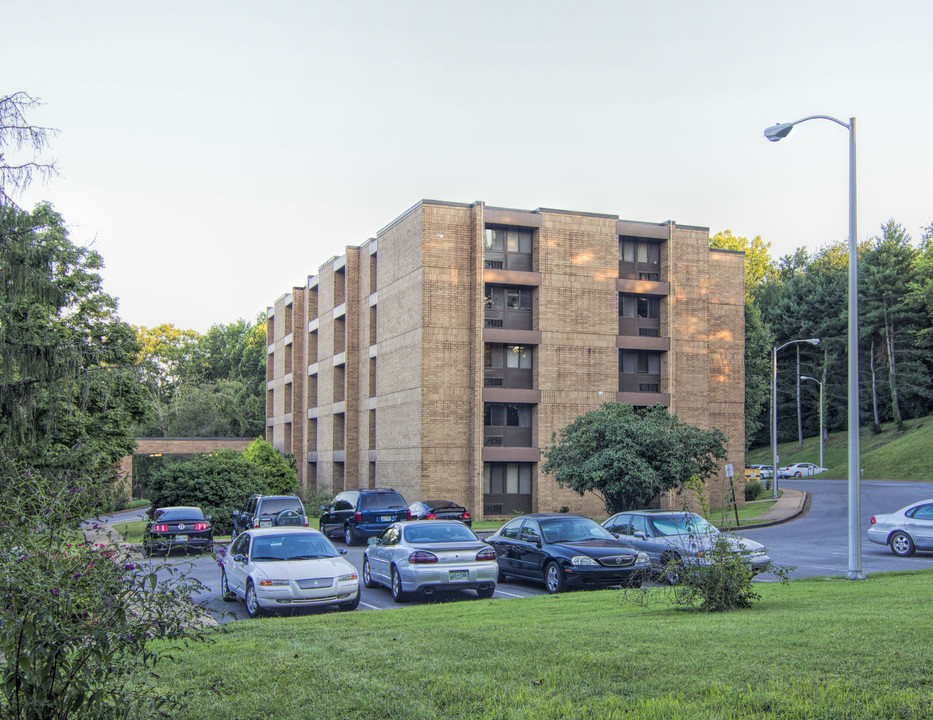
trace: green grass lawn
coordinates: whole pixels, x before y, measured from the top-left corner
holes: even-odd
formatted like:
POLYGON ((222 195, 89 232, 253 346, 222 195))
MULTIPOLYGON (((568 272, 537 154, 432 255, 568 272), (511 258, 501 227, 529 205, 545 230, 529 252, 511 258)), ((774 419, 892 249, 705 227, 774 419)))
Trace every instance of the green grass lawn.
MULTIPOLYGON (((899 432, 894 423, 883 424, 881 433, 874 435, 867 426, 860 432, 860 455, 864 479, 881 479, 933 481, 933 465, 930 461, 930 448, 933 444, 933 416, 906 421, 904 430, 899 432)), ((828 470, 817 478, 846 478, 848 474, 848 451, 847 432, 832 433, 824 443, 824 465, 828 470)), ((805 438, 802 446, 795 442, 778 444, 779 465, 784 466, 798 462, 808 462, 819 463, 819 437, 805 438)), ((758 447, 746 453, 746 462, 771 465, 771 447, 758 447)))
POLYGON ((191 709, 173 714, 179 720, 211 717, 249 719, 336 718, 565 720, 651 719, 842 718, 849 720, 933 718, 933 675, 928 670, 933 651, 933 571, 873 575, 860 583, 837 578, 755 584, 763 599, 746 611, 710 615, 673 608, 665 587, 649 590, 655 603, 646 607, 624 602, 622 591, 577 592, 517 600, 473 600, 436 604, 417 604, 379 612, 330 613, 235 622, 213 633, 213 643, 174 648, 173 659, 158 666, 160 688, 189 693, 191 709))

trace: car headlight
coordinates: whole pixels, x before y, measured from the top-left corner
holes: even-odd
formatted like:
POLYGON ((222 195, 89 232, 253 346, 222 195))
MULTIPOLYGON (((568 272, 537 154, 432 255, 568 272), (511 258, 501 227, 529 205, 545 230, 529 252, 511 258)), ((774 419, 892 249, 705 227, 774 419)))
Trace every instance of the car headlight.
POLYGON ((580 555, 578 556, 574 556, 571 560, 572 565, 577 566, 598 566, 598 563, 593 558, 586 556, 580 555))
POLYGON ((358 576, 356 572, 339 576, 338 575, 337 582, 347 582, 357 580, 358 576))
POLYGON ((284 579, 264 579, 259 581, 258 585, 264 587, 277 586, 288 586, 289 581, 284 579))
POLYGON ((647 553, 643 552, 638 552, 636 560, 636 564, 648 564, 650 561, 647 553))

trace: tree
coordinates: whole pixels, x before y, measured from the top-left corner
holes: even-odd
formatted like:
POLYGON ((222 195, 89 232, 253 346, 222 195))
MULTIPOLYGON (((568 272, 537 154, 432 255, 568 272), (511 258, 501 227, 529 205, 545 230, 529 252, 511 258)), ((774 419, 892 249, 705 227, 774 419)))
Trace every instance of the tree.
POLYGON ((638 412, 630 405, 608 401, 597 409, 584 414, 552 436, 552 445, 543 451, 545 460, 541 471, 554 476, 559 486, 569 488, 582 495, 591 491, 601 498, 608 514, 640 507, 649 507, 659 493, 676 488, 680 490, 694 476, 704 481, 718 469, 717 461, 726 459, 725 436, 720 430, 703 430, 684 423, 660 405, 638 412))
POLYGON ((0 207, 0 384, 0 448, 13 457, 47 468, 62 468, 78 474, 106 475, 120 458, 132 451, 134 442, 128 427, 144 413, 144 398, 140 391, 135 366, 137 347, 134 332, 116 315, 116 301, 103 291, 99 270, 104 266, 100 254, 71 244, 61 216, 45 203, 29 214, 13 206, 0 207))
POLYGON ((26 117, 28 112, 39 105, 40 101, 23 91, 0 97, 0 207, 16 207, 12 197, 30 184, 35 175, 46 178, 55 172, 54 163, 44 163, 39 161, 39 156, 48 143, 48 137, 56 131, 49 128, 32 125, 26 117), (11 152, 16 153, 25 147, 31 148, 32 156, 29 160, 15 161, 9 157, 11 152))
POLYGON ((272 494, 289 494, 297 492, 298 488, 297 472, 289 460, 289 456, 284 455, 263 439, 257 438, 243 452, 243 456, 257 468, 265 483, 265 492, 272 494))

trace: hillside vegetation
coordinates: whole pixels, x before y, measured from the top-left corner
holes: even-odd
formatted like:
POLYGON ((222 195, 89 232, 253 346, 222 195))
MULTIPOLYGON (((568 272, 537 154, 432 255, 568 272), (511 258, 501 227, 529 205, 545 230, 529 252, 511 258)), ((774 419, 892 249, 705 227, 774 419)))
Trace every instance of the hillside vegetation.
MULTIPOLYGON (((864 479, 877 479, 933 481, 933 415, 905 422, 903 431, 897 431, 895 422, 882 424, 882 432, 874 434, 865 426, 860 433, 860 453, 864 479)), ((847 431, 830 434, 824 442, 824 465, 829 470, 818 477, 829 479, 836 478, 844 479, 848 476, 847 443, 847 431)), ((794 442, 778 444, 779 466, 800 462, 819 463, 819 436, 805 438, 803 446, 794 442)), ((754 448, 746 454, 746 463, 771 464, 771 448, 766 446, 754 448)))

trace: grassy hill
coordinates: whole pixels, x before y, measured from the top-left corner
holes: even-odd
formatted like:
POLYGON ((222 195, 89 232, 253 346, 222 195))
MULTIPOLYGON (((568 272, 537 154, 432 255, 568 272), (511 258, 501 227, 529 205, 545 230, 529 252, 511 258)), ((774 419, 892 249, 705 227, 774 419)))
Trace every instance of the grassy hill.
MULTIPOLYGON (((867 428, 863 428, 860 435, 860 452, 864 478, 902 480, 933 481, 933 415, 922 418, 906 421, 903 431, 898 432, 894 423, 883 424, 881 433, 875 435, 867 428)), ((824 465, 829 471, 819 476, 825 478, 844 478, 848 477, 847 446, 847 432, 832 433, 824 443, 824 465)), ((779 466, 800 462, 819 463, 819 439, 815 436, 805 439, 802 446, 795 442, 778 444, 779 466)), ((745 462, 771 465, 771 447, 756 447, 747 453, 745 462)))

